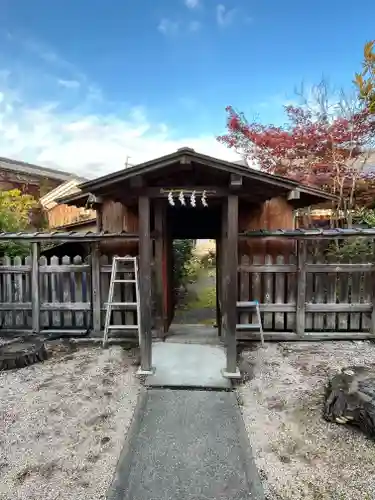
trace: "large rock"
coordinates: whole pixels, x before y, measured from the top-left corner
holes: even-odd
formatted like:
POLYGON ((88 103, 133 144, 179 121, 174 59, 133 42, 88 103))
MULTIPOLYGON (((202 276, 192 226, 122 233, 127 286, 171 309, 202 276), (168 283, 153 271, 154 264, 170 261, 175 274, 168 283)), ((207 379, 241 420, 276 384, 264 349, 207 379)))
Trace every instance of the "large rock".
POLYGON ((331 379, 327 388, 324 409, 324 416, 326 420, 342 424, 349 424, 357 426, 367 435, 373 439, 375 436, 375 365, 371 366, 354 366, 345 368, 331 379))
POLYGON ((38 339, 25 339, 20 338, 6 343, 0 346, 0 371, 17 368, 21 368, 38 362, 44 361, 48 357, 44 342, 38 339))

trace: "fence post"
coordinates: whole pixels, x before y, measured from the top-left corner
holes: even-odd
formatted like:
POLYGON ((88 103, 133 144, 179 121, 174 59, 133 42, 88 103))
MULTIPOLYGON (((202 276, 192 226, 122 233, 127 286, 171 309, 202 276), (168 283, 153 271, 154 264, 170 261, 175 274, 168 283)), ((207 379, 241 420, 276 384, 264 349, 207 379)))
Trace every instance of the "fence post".
POLYGON ((94 334, 100 334, 101 330, 101 304, 100 269, 100 250, 99 243, 93 243, 91 247, 91 279, 92 301, 91 307, 92 311, 92 325, 94 334))
POLYGON ((40 300, 39 267, 40 243, 33 241, 31 251, 31 291, 32 313, 32 329, 33 333, 38 334, 40 333, 40 300))
POLYGON ((306 289, 306 267, 307 251, 306 242, 303 240, 298 240, 297 245, 297 290, 296 313, 296 332, 298 336, 303 336, 305 332, 305 311, 306 289))
MULTIPOLYGON (((375 334, 375 269, 370 273, 371 279, 371 283, 372 301, 373 307, 371 317, 371 332, 374 336, 375 334)), ((374 263, 375 253, 375 240, 373 240, 372 243, 372 251, 373 261, 374 263)))

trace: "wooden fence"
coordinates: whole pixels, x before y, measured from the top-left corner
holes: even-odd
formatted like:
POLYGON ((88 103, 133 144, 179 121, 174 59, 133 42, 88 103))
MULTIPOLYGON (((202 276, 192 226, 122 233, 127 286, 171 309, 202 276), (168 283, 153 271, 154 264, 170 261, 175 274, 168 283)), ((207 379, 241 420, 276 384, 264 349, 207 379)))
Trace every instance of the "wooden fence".
MULTIPOLYGON (((246 324, 256 322, 256 318, 241 305, 250 300, 257 300, 260 304, 264 329, 267 332, 293 332, 300 336, 312 332, 324 332, 328 337, 330 333, 347 333, 355 338, 354 332, 375 334, 375 315, 374 302, 375 268, 371 263, 361 262, 342 263, 328 262, 322 257, 303 256, 303 258, 292 255, 287 257, 281 255, 274 257, 268 256, 241 257, 238 270, 239 300, 239 323, 246 324)), ((253 334, 240 333, 240 337, 253 338, 253 334)))
MULTIPOLYGON (((302 336, 310 332, 322 332, 323 336, 341 334, 350 338, 356 338, 366 332, 369 336, 375 333, 374 291, 375 283, 375 266, 366 262, 336 263, 299 254, 299 256, 255 257, 241 256, 238 270, 238 303, 254 300, 259 300, 262 313, 264 329, 276 338, 278 332, 290 339, 293 335, 302 336)), ((84 261, 78 255, 72 259, 65 257, 38 258, 34 255, 25 259, 4 257, 0 263, 0 328, 3 332, 26 331, 43 332, 47 331, 80 335, 90 332, 99 333, 103 328, 112 261, 93 252, 89 259, 84 261)), ((125 312, 116 306, 113 319, 115 324, 130 325, 126 336, 136 336, 136 307, 125 312)), ((117 291, 114 300, 118 302, 135 302, 133 285, 122 285, 117 291)), ((239 322, 245 324, 255 321, 246 310, 239 307, 239 322)), ((254 338, 254 333, 241 332, 238 338, 254 338)), ((121 278, 130 278, 129 274, 122 274, 121 278)))
MULTIPOLYGON (((25 259, 4 257, 0 263, 0 326, 3 331, 16 330, 68 332, 82 334, 92 330, 100 332, 103 328, 111 269, 111 259, 102 255, 96 263, 94 254, 90 259, 83 261, 81 256, 77 256, 72 259, 66 256, 61 258, 54 256, 49 259, 41 256, 33 267, 33 257, 26 257, 25 259)), ((114 306, 113 324, 129 325, 129 334, 133 337, 136 333, 136 307, 126 311, 120 310, 120 306, 114 306)), ((123 284, 115 288, 114 302, 135 302, 135 292, 133 284, 123 284)), ((128 272, 121 272, 117 277, 121 279, 130 279, 135 277, 128 272)))

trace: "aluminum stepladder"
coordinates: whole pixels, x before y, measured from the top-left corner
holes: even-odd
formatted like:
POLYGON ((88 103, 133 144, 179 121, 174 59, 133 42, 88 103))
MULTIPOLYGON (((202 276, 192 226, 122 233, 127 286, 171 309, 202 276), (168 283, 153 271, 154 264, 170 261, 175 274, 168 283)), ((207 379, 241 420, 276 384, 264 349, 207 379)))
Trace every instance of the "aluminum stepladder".
POLYGON ((112 330, 138 330, 139 343, 141 342, 140 325, 140 304, 139 281, 139 277, 138 258, 129 256, 125 257, 121 257, 115 256, 113 259, 107 304, 104 329, 103 342, 103 347, 107 347, 109 332, 112 330), (110 324, 113 311, 113 306, 119 306, 123 311, 130 310, 136 310, 137 314, 137 325, 110 324), (114 302, 113 300, 116 284, 132 284, 135 288, 135 302, 114 302), (130 279, 118 279, 118 273, 127 274, 134 276, 130 279), (119 270, 119 264, 121 267, 121 263, 126 268, 119 270))
POLYGON ((264 348, 264 335, 259 303, 256 299, 255 301, 251 301, 237 302, 237 307, 241 312, 255 310, 256 315, 257 319, 257 323, 241 323, 236 325, 236 331, 259 331, 261 338, 261 344, 264 348))

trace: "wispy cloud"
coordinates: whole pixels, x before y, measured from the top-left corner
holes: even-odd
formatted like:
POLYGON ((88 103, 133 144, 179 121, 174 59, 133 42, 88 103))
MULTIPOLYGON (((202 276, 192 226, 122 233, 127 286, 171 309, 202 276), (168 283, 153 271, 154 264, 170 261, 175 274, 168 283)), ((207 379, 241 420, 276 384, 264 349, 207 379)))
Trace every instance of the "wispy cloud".
POLYGON ((167 36, 175 35, 178 33, 179 29, 179 23, 170 19, 166 18, 163 18, 160 22, 158 26, 158 31, 167 36))
POLYGON ((62 79, 58 79, 58 85, 60 85, 62 87, 69 89, 78 89, 80 86, 80 82, 76 80, 70 80, 62 79))
POLYGON ((0 80, 0 150, 2 155, 12 158, 63 169, 82 176, 93 177, 105 174, 123 167, 126 157, 130 155, 132 163, 137 163, 169 153, 183 146, 188 146, 207 154, 227 159, 236 159, 234 153, 218 143, 213 134, 199 135, 179 135, 177 130, 162 122, 155 122, 151 120, 146 109, 141 106, 128 107, 121 103, 109 103, 100 92, 100 102, 92 103, 91 85, 80 89, 83 97, 76 106, 51 95, 48 101, 36 103, 19 84, 15 86, 9 71, 0 80), (103 108, 115 110, 112 112, 99 112, 103 108))
POLYGON ((225 5, 221 4, 218 4, 216 8, 216 16, 217 24, 222 27, 227 26, 233 22, 236 12, 237 12, 235 8, 231 9, 228 9, 225 5))
POLYGON ((200 4, 200 0, 185 0, 185 4, 187 8, 192 9, 193 9, 197 8, 200 4))
POLYGON ((188 30, 191 32, 195 32, 199 31, 201 27, 201 23, 195 19, 188 24, 188 30))

